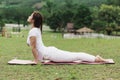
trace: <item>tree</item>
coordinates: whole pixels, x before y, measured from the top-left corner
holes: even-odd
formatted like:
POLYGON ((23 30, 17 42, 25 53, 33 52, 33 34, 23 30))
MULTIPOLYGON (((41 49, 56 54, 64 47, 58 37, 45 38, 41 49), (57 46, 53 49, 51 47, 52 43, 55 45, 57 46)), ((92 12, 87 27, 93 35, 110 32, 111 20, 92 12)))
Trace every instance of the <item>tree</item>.
POLYGON ((14 20, 18 22, 17 23, 18 25, 23 23, 24 26, 27 24, 26 21, 28 17, 33 11, 33 9, 26 7, 27 8, 22 8, 18 7, 20 8, 15 8, 15 12, 14 10, 15 14, 12 16, 14 16, 14 20))
POLYGON ((117 26, 116 22, 112 22, 114 23, 109 23, 107 27, 106 28, 107 34, 110 35, 111 35, 112 31, 116 31, 115 30, 117 26))
POLYGON ((119 6, 105 5, 101 5, 99 12, 99 16, 98 14, 100 20, 102 21, 106 21, 106 25, 104 26, 107 28, 105 28, 108 34, 110 35, 112 32, 112 31, 116 31, 115 30, 118 26, 120 23, 120 14, 119 16, 120 7, 119 6))
POLYGON ((18 24, 18 25, 23 23, 24 26, 27 24, 26 21, 28 17, 33 11, 33 9, 32 8, 24 7, 26 8, 16 7, 6 7, 8 8, 3 8, 3 14, 2 12, 3 17, 3 21, 4 19, 6 23, 13 23, 13 22, 18 24))
POLYGON ((96 20, 93 21, 91 27, 92 25, 92 30, 93 28, 96 32, 100 32, 105 30, 106 21, 96 20))
POLYGON ((107 0, 108 5, 113 5, 120 6, 120 0, 107 0))
POLYGON ((98 15, 99 11, 99 7, 98 7, 94 6, 96 7, 91 8, 92 16, 91 14, 92 20, 91 28, 95 30, 97 32, 101 32, 103 29, 104 31, 105 23, 106 22, 99 20, 98 15))
POLYGON ((47 24, 48 25, 49 25, 51 29, 53 29, 56 33, 57 28, 59 27, 61 23, 60 24, 61 18, 59 16, 58 17, 56 13, 54 13, 49 17, 48 17, 46 22, 47 24))
POLYGON ((2 5, 0 9, 0 17, 4 18, 3 19, 3 21, 5 21, 7 23, 13 23, 22 24, 22 22, 24 26, 27 24, 26 19, 27 21, 27 17, 33 12, 33 9, 35 9, 34 5, 39 2, 41 2, 41 0, 21 0, 23 1, 19 0, 2 0, 0 4, 1 5, 2 5))
POLYGON ((67 0, 64 2, 66 3, 62 5, 58 5, 51 2, 47 2, 47 5, 44 7, 48 9, 47 10, 46 12, 44 8, 43 7, 44 11, 43 12, 49 15, 46 15, 45 19, 47 20, 45 21, 47 25, 49 25, 51 29, 55 30, 53 31, 59 30, 57 31, 61 31, 61 29, 65 27, 68 22, 72 22, 74 15, 74 9, 72 8, 74 8, 72 3, 71 2, 72 0, 69 1, 67 0))
POLYGON ((5 21, 8 21, 6 22, 10 23, 14 20, 14 16, 16 13, 15 12, 15 8, 11 7, 5 7, 7 8, 2 8, 4 9, 3 14, 5 21), (12 20, 12 21, 11 22, 11 20, 12 20))
POLYGON ((72 0, 64 0, 64 4, 63 2, 62 4, 63 1, 59 0, 58 1, 62 3, 61 4, 57 3, 57 1, 55 3, 51 2, 53 1, 45 3, 47 4, 45 7, 45 9, 43 8, 44 9, 43 13, 49 14, 45 16, 46 22, 52 29, 55 28, 54 32, 55 31, 57 30, 55 29, 62 30, 60 29, 66 27, 67 23, 74 23, 74 28, 77 29, 84 26, 88 26, 91 25, 92 19, 90 10, 87 6, 83 5, 74 4, 74 1, 72 0), (46 9, 46 11, 44 10, 46 9), (57 18, 54 18, 55 17, 57 18))
POLYGON ((79 8, 75 9, 77 10, 76 14, 74 18, 75 28, 80 28, 84 26, 88 26, 91 25, 92 21, 91 13, 90 9, 86 6, 85 5, 81 5, 77 7, 79 8))
POLYGON ((61 19, 60 31, 61 29, 66 27, 67 23, 73 23, 74 22, 74 18, 76 13, 76 10, 75 9, 77 5, 76 6, 73 4, 73 0, 65 0, 65 4, 60 7, 58 11, 58 15, 61 19), (63 11, 63 9, 64 9, 64 10, 63 11))

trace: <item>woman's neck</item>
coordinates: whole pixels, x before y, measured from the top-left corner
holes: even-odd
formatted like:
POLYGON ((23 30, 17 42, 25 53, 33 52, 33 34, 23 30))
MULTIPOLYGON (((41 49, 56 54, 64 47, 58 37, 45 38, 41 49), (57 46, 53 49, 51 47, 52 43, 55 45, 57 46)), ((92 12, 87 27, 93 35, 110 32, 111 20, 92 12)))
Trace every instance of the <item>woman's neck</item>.
POLYGON ((34 24, 31 24, 33 29, 34 28, 35 28, 34 24))

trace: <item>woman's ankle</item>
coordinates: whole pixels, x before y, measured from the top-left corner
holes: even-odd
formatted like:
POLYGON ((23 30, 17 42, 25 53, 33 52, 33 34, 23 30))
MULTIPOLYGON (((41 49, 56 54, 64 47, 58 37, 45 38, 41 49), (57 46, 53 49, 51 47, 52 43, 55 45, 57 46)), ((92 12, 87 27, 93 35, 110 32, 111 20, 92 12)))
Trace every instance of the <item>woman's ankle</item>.
POLYGON ((105 62, 105 59, 104 59, 98 55, 97 54, 95 61, 96 62, 105 62))

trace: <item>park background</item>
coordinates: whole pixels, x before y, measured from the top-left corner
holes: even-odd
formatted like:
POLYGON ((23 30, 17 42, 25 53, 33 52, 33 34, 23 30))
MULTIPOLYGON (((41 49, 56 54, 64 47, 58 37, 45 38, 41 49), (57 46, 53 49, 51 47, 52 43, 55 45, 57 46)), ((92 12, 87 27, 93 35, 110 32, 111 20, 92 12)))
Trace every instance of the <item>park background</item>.
POLYGON ((119 80, 120 78, 119 76, 120 72, 120 60, 119 56, 120 48, 119 38, 109 38, 111 39, 101 38, 85 38, 69 39, 65 39, 61 36, 64 28, 65 30, 67 23, 74 23, 74 29, 76 30, 85 26, 94 30, 96 34, 97 33, 100 33, 111 36, 117 36, 119 37, 120 33, 120 1, 118 0, 0 0, 0 80, 119 80), (60 49, 64 50, 82 52, 86 52, 95 55, 99 54, 100 55, 106 58, 113 58, 115 62, 115 64, 105 65, 107 64, 101 65, 40 65, 40 64, 35 66, 27 65, 8 65, 7 62, 15 57, 17 57, 20 59, 33 59, 32 54, 30 49, 26 44, 26 39, 30 26, 26 21, 28 17, 34 10, 38 10, 42 14, 44 19, 43 38, 43 42, 44 42, 46 46, 55 46, 60 49), (12 26, 10 25, 13 24, 12 26))

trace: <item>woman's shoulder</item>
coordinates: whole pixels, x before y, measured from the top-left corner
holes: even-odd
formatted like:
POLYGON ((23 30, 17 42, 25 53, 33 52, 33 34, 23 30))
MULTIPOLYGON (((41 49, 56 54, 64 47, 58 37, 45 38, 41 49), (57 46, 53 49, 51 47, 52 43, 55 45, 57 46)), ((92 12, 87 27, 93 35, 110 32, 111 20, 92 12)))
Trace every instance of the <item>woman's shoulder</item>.
POLYGON ((37 28, 32 28, 29 32, 29 33, 33 33, 34 31, 34 33, 39 31, 38 30, 37 28))
POLYGON ((30 31, 30 32, 33 31, 37 31, 37 28, 32 28, 30 31))
POLYGON ((37 28, 33 28, 29 31, 29 35, 38 35, 39 33, 39 29, 37 28))

